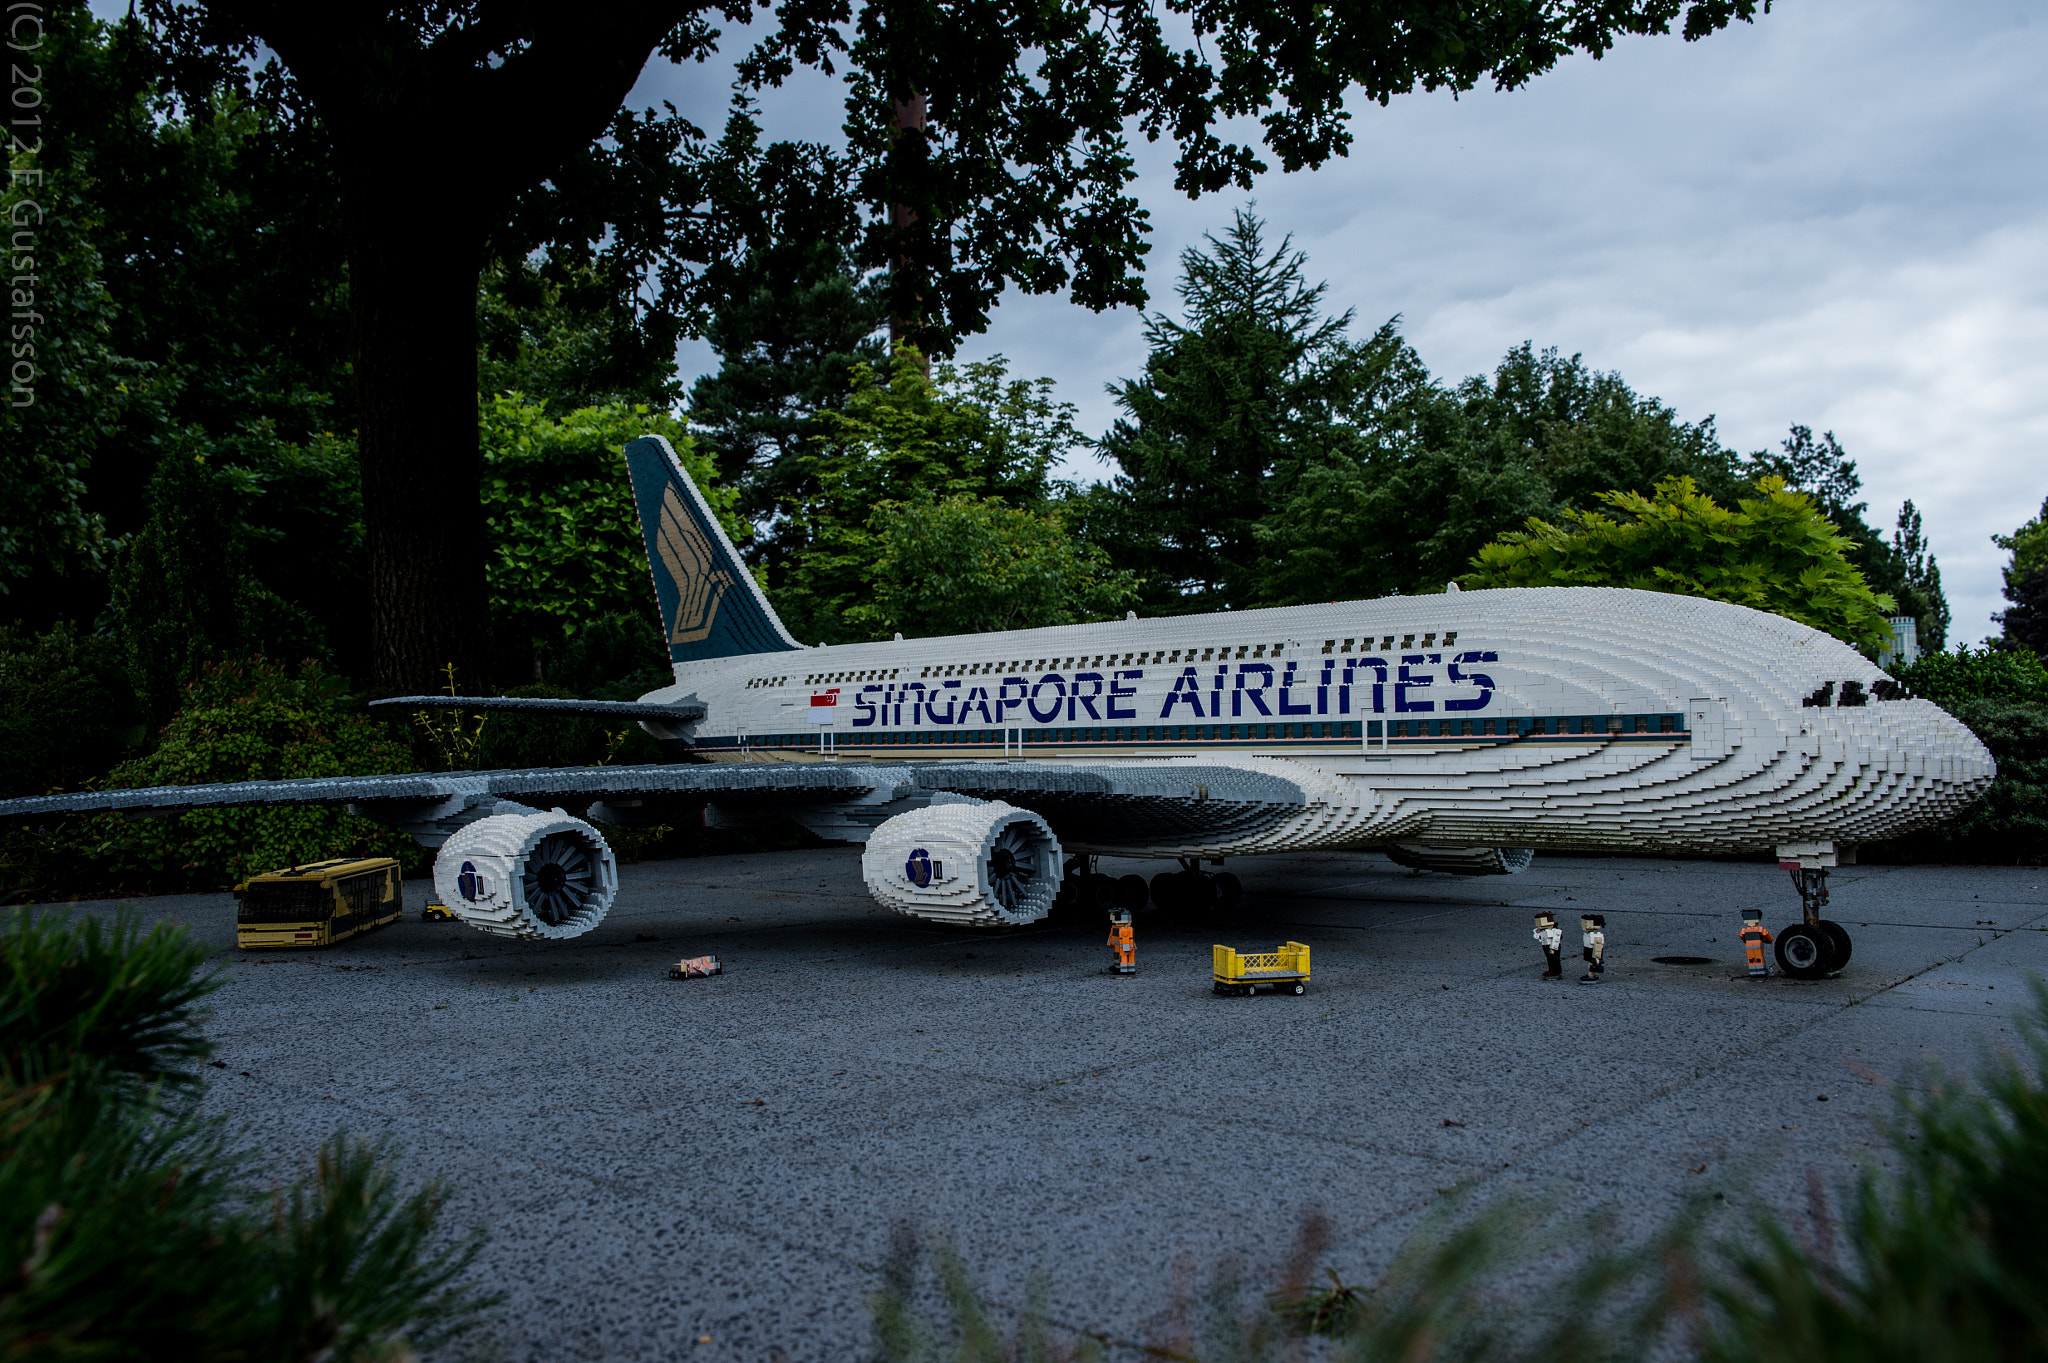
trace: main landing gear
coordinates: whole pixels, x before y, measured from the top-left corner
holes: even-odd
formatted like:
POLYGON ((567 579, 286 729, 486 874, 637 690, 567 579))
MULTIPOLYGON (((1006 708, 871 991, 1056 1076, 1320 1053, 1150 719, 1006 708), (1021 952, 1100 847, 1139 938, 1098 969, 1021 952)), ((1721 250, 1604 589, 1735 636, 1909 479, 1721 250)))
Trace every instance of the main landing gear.
POLYGON ((1847 965, 1851 957, 1852 943, 1849 934, 1840 924, 1820 916, 1828 902, 1828 869, 1787 865, 1788 870, 1802 903, 1804 921, 1787 927, 1776 934, 1775 953, 1780 969, 1790 977, 1811 979, 1834 975, 1847 965))
POLYGON ((1242 897, 1242 886, 1238 877, 1228 871, 1206 872, 1200 870, 1198 858, 1179 858, 1180 870, 1154 876, 1150 884, 1151 899, 1160 910, 1172 916, 1198 918, 1228 913, 1236 908, 1242 897))
POLYGON ((1135 913, 1147 907, 1148 888, 1144 879, 1136 874, 1114 877, 1094 871, 1095 859, 1085 855, 1075 855, 1064 864, 1061 887, 1055 900, 1052 915, 1058 922, 1100 922, 1104 913, 1119 909, 1135 913))
POLYGON ((1065 863, 1061 888, 1054 903, 1053 918, 1061 922, 1097 922, 1111 910, 1143 911, 1149 905, 1168 917, 1200 921, 1234 912, 1243 897, 1240 878, 1227 871, 1203 871, 1198 858, 1178 858, 1181 870, 1154 875, 1149 884, 1136 874, 1114 877, 1095 871, 1096 858, 1075 854, 1065 863))

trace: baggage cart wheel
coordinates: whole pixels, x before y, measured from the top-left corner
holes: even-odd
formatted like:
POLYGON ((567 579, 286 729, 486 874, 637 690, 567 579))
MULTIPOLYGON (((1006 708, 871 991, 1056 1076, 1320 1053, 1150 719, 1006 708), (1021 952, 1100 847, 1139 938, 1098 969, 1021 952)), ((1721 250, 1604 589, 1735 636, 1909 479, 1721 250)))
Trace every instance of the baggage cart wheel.
POLYGON ((1298 981, 1292 984, 1290 988, 1290 992, 1297 996, 1305 994, 1305 983, 1298 981))

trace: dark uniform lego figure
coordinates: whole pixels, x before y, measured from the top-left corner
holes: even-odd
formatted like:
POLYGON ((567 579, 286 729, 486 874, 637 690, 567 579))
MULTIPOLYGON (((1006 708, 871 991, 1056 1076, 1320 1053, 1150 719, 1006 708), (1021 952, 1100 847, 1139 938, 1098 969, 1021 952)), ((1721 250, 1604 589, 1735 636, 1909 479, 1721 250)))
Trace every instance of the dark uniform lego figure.
POLYGON ((1743 928, 1738 936, 1746 949, 1749 976, 1756 978, 1766 978, 1771 974, 1764 950, 1765 946, 1774 942, 1774 935, 1761 924, 1761 911, 1747 909, 1743 914, 1743 928))
POLYGON ((1562 977, 1561 959, 1562 931, 1558 926, 1555 914, 1545 911, 1535 913, 1535 925, 1533 936, 1545 954, 1546 965, 1542 978, 1555 979, 1562 977))
POLYGON ((1582 943, 1582 957, 1586 964, 1586 972, 1579 982, 1587 984, 1597 983, 1604 974, 1604 951, 1605 945, 1604 916, 1597 914, 1581 915, 1582 943))
POLYGON ((1109 910, 1110 932, 1108 943, 1114 950, 1115 960, 1111 970, 1115 973, 1126 974, 1135 973, 1135 937, 1131 911, 1125 909, 1109 910))

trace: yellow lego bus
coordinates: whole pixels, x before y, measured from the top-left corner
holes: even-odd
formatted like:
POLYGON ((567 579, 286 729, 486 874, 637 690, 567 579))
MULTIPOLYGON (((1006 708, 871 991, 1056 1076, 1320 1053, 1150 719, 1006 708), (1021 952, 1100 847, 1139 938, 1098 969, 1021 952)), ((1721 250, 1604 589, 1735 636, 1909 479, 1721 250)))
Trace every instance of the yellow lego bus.
POLYGON ((396 920, 402 912, 401 869, 396 859, 381 857, 360 859, 339 858, 261 874, 236 887, 238 947, 249 950, 329 946, 396 920))

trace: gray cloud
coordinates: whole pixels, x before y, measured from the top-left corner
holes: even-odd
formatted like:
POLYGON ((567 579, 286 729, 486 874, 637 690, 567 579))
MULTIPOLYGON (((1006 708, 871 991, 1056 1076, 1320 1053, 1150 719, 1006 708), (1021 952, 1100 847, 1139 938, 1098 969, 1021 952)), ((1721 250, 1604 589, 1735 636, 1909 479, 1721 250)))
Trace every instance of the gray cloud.
MULTIPOLYGON (((1142 185, 1158 230, 1149 275, 1156 306, 1170 306, 1178 255, 1249 197, 1276 231, 1291 232, 1338 308, 1353 307, 1366 327, 1396 312, 1432 370, 1449 379, 1486 370, 1523 338, 1578 354, 1696 419, 1715 413, 1725 440, 1742 451, 1774 445, 1793 421, 1835 431, 1862 470, 1873 522, 1886 525, 1906 497, 1925 512, 1963 639, 1990 632, 2002 555, 1988 541, 2039 510, 2048 477, 2048 199, 2039 177, 2048 122, 2048 7, 2031 4, 1782 2, 1761 22, 1690 45, 1669 38, 1628 41, 1602 61, 1576 59, 1519 93, 1410 98, 1358 110, 1353 155, 1314 174, 1266 176, 1253 195, 1189 201, 1173 195, 1164 155, 1147 154, 1142 185)), ((1101 385, 1143 363, 1138 317, 1092 314, 1054 300, 1011 298, 970 353, 1005 352, 1023 373, 1052 375, 1094 431, 1114 415, 1101 385)))

